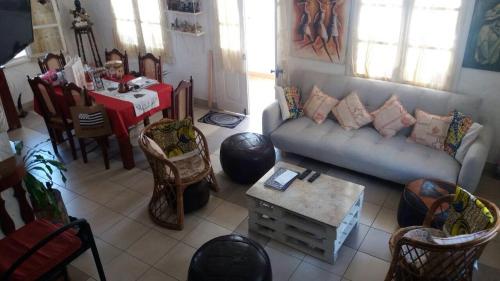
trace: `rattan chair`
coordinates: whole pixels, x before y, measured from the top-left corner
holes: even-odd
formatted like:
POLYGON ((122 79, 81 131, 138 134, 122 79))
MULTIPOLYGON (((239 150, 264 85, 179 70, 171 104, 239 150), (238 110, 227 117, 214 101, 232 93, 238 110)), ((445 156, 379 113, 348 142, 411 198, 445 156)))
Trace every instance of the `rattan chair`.
POLYGON ((146 156, 154 174, 154 188, 152 197, 149 206, 149 212, 153 221, 163 227, 171 229, 179 230, 183 229, 184 219, 183 193, 187 187, 200 181, 205 180, 210 184, 212 190, 217 191, 218 189, 217 183, 211 163, 207 142, 202 132, 197 128, 193 126, 194 130, 194 138, 192 141, 193 150, 189 159, 195 159, 198 165, 190 164, 186 165, 188 169, 171 158, 167 158, 163 152, 154 149, 150 141, 153 140, 159 149, 163 150, 170 145, 177 145, 168 137, 163 138, 163 136, 160 129, 171 124, 183 122, 190 119, 180 120, 163 119, 147 126, 139 136, 139 144, 146 156))
MULTIPOLYGON (((423 280, 436 281, 441 280, 452 281, 472 280, 474 265, 481 255, 485 247, 497 234, 500 224, 498 219, 500 215, 498 207, 486 199, 478 198, 490 211, 494 218, 494 222, 491 227, 484 231, 478 232, 476 237, 472 241, 448 245, 440 245, 433 243, 417 240, 404 236, 407 232, 411 230, 425 227, 430 228, 437 210, 442 211, 447 209, 453 201, 455 195, 451 194, 440 198, 432 205, 428 212, 424 221, 423 226, 414 226, 400 229, 392 235, 389 243, 393 255, 391 264, 385 280, 388 281, 406 281, 423 280)), ((473 217, 472 220, 477 219, 473 217)))

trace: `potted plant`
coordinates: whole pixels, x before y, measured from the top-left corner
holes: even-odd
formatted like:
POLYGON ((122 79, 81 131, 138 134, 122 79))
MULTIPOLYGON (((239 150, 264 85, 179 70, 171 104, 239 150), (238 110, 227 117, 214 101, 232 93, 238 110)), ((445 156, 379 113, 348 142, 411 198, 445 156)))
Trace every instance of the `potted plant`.
MULTIPOLYGON (((66 183, 66 178, 64 175, 66 168, 63 163, 58 160, 50 151, 38 147, 47 142, 43 142, 28 150, 26 154, 22 157, 25 164, 26 174, 22 180, 29 194, 36 218, 44 218, 55 222, 68 223, 69 219, 60 191, 53 187, 54 185, 53 177, 55 173, 60 175, 64 183, 66 183)), ((17 142, 15 145, 17 155, 21 155, 21 151, 23 147, 23 142, 17 142)))

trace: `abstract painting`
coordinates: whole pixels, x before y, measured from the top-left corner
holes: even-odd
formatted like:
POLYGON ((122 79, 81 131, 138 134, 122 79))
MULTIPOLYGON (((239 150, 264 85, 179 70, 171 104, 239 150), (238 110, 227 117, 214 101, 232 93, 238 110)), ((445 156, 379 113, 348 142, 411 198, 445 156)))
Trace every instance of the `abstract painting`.
POLYGON ((324 61, 334 63, 343 64, 345 60, 347 31, 350 4, 350 0, 293 0, 293 6, 294 14, 292 53, 293 56, 324 61))
POLYGON ((475 7, 468 38, 463 64, 464 67, 486 70, 493 71, 500 71, 500 0, 478 0, 475 7))

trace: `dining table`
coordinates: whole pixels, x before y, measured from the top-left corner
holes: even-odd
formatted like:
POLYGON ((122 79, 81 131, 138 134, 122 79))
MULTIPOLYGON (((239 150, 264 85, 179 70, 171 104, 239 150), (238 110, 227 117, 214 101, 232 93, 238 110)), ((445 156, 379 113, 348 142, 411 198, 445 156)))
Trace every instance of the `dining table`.
MULTIPOLYGON (((157 83, 143 88, 158 93, 159 106, 151 109, 137 116, 133 103, 122 99, 116 98, 110 95, 105 95, 96 90, 88 91, 88 95, 92 97, 96 104, 102 104, 105 108, 111 123, 113 132, 118 142, 124 169, 131 169, 135 167, 134 155, 129 132, 131 128, 158 112, 162 111, 163 117, 167 118, 172 105, 172 100, 173 86, 165 83, 157 83)), ((63 92, 63 88, 55 85, 54 90, 56 97, 56 101, 61 104, 65 103, 63 92)), ((122 79, 123 82, 127 82, 137 77, 127 74, 122 79)), ((35 98, 34 103, 35 112, 40 113, 39 106, 35 98)), ((65 112, 66 116, 71 116, 69 112, 65 112)), ((68 107, 64 107, 68 111, 68 107)))

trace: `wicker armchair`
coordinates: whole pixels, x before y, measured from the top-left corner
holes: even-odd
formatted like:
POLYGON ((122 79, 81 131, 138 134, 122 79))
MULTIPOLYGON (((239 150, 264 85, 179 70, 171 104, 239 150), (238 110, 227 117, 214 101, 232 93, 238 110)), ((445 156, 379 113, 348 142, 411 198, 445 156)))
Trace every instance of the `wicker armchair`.
POLYGON ((428 212, 424 221, 423 226, 414 226, 400 229, 393 234, 389 242, 391 250, 393 254, 391 265, 385 280, 390 281, 424 280, 435 281, 440 280, 453 281, 471 280, 474 269, 474 265, 481 255, 485 247, 497 234, 500 224, 498 219, 500 214, 498 207, 496 205, 485 199, 477 197, 490 211, 494 218, 494 222, 492 226, 485 231, 477 232, 473 240, 465 242, 448 245, 440 245, 410 238, 404 236, 408 231, 424 227, 430 228, 435 214, 447 209, 453 201, 455 194, 450 194, 439 199, 432 205, 428 212))
POLYGON ((191 119, 179 120, 163 119, 147 126, 139 136, 139 144, 146 156, 154 174, 154 188, 152 197, 149 204, 149 212, 153 221, 161 226, 172 229, 179 230, 183 229, 184 217, 184 212, 183 193, 188 186, 206 180, 214 191, 218 190, 217 182, 210 161, 210 156, 206 139, 201 131, 197 128, 191 125, 194 129, 193 150, 189 159, 197 159, 189 163, 183 161, 175 161, 168 157, 162 152, 154 149, 151 144, 151 140, 160 144, 158 148, 164 150, 175 142, 171 138, 167 137, 160 140, 157 138, 162 138, 161 134, 153 133, 170 124, 184 122, 191 119))

